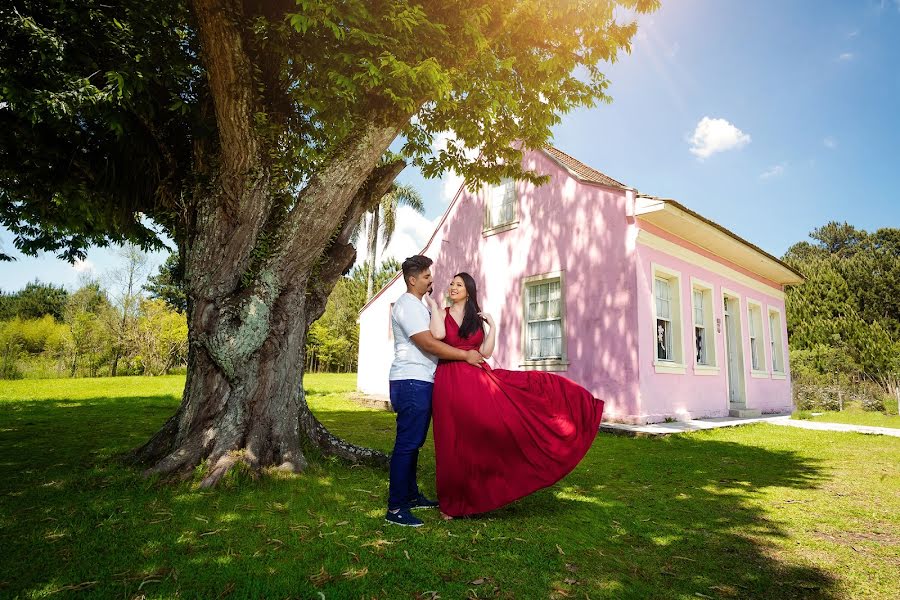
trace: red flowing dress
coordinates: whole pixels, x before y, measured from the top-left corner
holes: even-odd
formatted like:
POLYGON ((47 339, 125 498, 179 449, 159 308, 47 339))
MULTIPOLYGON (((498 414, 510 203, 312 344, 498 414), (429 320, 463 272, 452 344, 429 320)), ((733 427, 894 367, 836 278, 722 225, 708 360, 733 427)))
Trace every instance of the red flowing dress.
MULTIPOLYGON (((462 361, 440 361, 435 376, 432 405, 436 463, 437 493, 441 511, 452 516, 463 516, 491 511, 555 483, 575 468, 587 452, 597 434, 604 404, 584 388, 564 377, 549 372, 491 369, 488 365, 474 366, 462 361)), ((443 341, 457 348, 478 349, 485 338, 481 329, 468 338, 459 338, 459 326, 447 309, 445 317, 446 336, 443 341)))

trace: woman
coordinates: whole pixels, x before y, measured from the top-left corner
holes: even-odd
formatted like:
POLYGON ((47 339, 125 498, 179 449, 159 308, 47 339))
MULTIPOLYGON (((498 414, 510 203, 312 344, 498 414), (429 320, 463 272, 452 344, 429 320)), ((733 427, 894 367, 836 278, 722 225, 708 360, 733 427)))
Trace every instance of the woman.
MULTIPOLYGON (((438 501, 445 519, 493 510, 556 482, 572 470, 585 455, 597 433, 604 404, 582 387, 561 376, 540 371, 512 371, 454 361, 440 361, 435 376, 432 403, 438 501)), ((496 339, 496 326, 491 315, 481 312, 477 300, 476 282, 467 272, 454 275, 449 291, 451 306, 441 311, 430 294, 425 296, 432 312, 430 327, 433 336, 461 349, 478 349, 486 359, 492 355, 496 339)))

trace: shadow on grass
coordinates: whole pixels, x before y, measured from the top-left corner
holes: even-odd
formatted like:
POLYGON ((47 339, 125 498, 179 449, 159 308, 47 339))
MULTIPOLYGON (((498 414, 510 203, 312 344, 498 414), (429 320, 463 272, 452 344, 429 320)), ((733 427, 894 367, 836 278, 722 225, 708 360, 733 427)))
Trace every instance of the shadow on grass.
MULTIPOLYGON (((789 536, 760 499, 768 488, 811 489, 824 480, 823 466, 800 454, 714 440, 703 434, 664 439, 636 439, 601 435, 581 465, 562 482, 490 515, 445 523, 434 514, 426 515, 426 527, 416 530, 389 528, 381 519, 387 484, 386 472, 321 461, 299 477, 268 477, 251 483, 238 474, 218 490, 201 492, 186 485, 161 485, 115 463, 111 457, 146 440, 178 406, 170 395, 141 398, 94 398, 72 402, 60 399, 9 404, 0 409, 0 539, 4 557, 0 569, 0 596, 36 597, 61 592, 99 597, 172 596, 199 598, 287 597, 365 598, 409 598, 433 590, 445 598, 474 597, 524 598, 567 594, 593 598, 752 597, 756 598, 839 597, 836 580, 825 571, 780 557, 779 541, 789 536)), ((355 442, 387 450, 393 440, 393 414, 374 411, 340 410, 331 405, 316 412, 331 430, 355 442)), ((434 464, 429 440, 419 465, 423 488, 433 492, 434 464)))

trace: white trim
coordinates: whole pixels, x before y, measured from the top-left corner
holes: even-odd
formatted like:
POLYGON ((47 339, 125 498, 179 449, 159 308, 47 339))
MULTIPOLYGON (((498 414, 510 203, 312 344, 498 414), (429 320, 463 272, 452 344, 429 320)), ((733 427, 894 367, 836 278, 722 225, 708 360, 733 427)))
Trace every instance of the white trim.
MULTIPOLYGON (((719 363, 717 353, 717 346, 716 342, 717 338, 715 327, 715 293, 714 285, 693 276, 690 277, 691 291, 691 330, 693 335, 694 321, 694 293, 695 288, 703 292, 709 292, 709 314, 710 322, 705 325, 707 336, 707 358, 710 362, 707 364, 700 364, 696 362, 696 348, 694 344, 695 336, 691 336, 692 342, 691 346, 692 350, 693 363, 695 367, 703 367, 701 370, 718 367, 719 363)), ((704 306, 704 314, 706 314, 706 307, 704 306)))
POLYGON ((488 237, 494 235, 517 228, 519 224, 519 220, 515 220, 492 228, 483 229, 482 234, 483 237, 488 237))
POLYGON ((517 227, 519 222, 519 212, 518 208, 519 200, 519 194, 518 183, 515 179, 505 178, 497 185, 486 186, 481 190, 485 200, 484 207, 485 209, 482 230, 483 236, 491 235, 517 227), (505 199, 507 186, 512 186, 513 197, 512 204, 512 217, 510 221, 506 221, 498 224, 493 223, 492 212, 493 208, 493 204, 496 199, 498 189, 503 188, 503 195, 505 199))
POLYGON ((522 328, 522 360, 519 364, 520 368, 527 370, 554 371, 567 371, 569 363, 567 349, 566 314, 566 289, 565 270, 557 270, 550 272, 528 276, 521 278, 522 328), (559 280, 560 290, 560 306, 561 356, 544 359, 534 359, 528 358, 528 304, 527 287, 532 284, 555 281, 559 280))
MULTIPOLYGON (((767 304, 766 307, 767 322, 769 325, 769 334, 771 337, 771 326, 770 321, 772 312, 778 314, 778 322, 779 328, 778 335, 780 343, 779 348, 781 356, 781 370, 776 370, 773 365, 771 371, 772 379, 786 379, 784 340, 784 333, 785 323, 783 311, 778 307, 767 304)), ((773 345, 773 341, 770 339, 770 349, 773 345)), ((770 359, 770 364, 773 362, 770 359)))
POLYGON ((686 368, 683 364, 677 363, 671 363, 663 361, 658 361, 654 360, 654 366, 655 372, 661 374, 677 374, 682 375, 686 374, 686 368))
POLYGON ((642 229, 638 229, 637 243, 665 253, 705 269, 718 275, 731 279, 740 284, 779 300, 784 300, 785 296, 784 291, 768 285, 709 258, 642 229))
POLYGON ((659 373, 672 373, 685 374, 683 322, 684 318, 684 308, 682 294, 683 281, 681 272, 651 261, 651 297, 653 341, 653 355, 654 365, 659 373), (672 338, 673 361, 660 360, 657 355, 656 342, 656 324, 657 320, 656 303, 656 289, 655 280, 658 273, 670 281, 674 280, 677 294, 677 306, 672 308, 672 338), (660 367, 671 367, 671 369, 660 369, 660 367))
MULTIPOLYGON (((726 392, 730 392, 728 388, 737 382, 730 382, 730 375, 728 367, 728 341, 729 337, 724 308, 726 297, 734 298, 737 302, 737 309, 731 313, 736 320, 737 336, 737 352, 741 367, 734 369, 739 373, 740 379, 740 401, 733 404, 746 406, 747 400, 747 385, 744 373, 746 368, 743 350, 743 334, 744 328, 742 322, 743 308, 744 304, 742 295, 724 286, 720 286, 720 305, 723 311, 723 329, 725 338, 724 351, 726 366, 726 392)), ((726 395, 726 406, 732 407, 730 395, 726 395)))
POLYGON ((768 368, 766 346, 767 348, 767 339, 765 333, 766 328, 762 324, 763 310, 763 303, 748 297, 746 302, 746 306, 748 327, 747 337, 750 351, 750 366, 751 376, 758 378, 768 378, 770 370, 768 368), (751 311, 753 307, 757 308, 759 317, 759 331, 751 331, 752 327, 750 316, 751 311), (751 337, 758 337, 761 345, 761 356, 757 357, 753 357, 753 346, 750 342, 751 337), (759 369, 755 369, 752 367, 754 358, 759 358, 759 363, 765 368, 759 369))
POLYGON ((716 376, 720 374, 720 369, 718 366, 714 366, 698 365, 696 363, 693 367, 693 374, 697 376, 716 376))

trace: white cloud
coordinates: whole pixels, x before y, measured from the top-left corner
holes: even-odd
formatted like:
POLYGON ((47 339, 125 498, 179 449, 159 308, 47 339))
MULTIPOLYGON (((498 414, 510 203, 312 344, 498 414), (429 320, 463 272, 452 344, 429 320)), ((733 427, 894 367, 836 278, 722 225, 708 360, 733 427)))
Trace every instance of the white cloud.
POLYGON ((87 273, 95 271, 95 265, 90 261, 86 259, 83 260, 77 259, 71 267, 78 273, 87 273))
POLYGON ((761 174, 760 175, 760 179, 769 179, 774 177, 778 177, 784 174, 786 166, 786 163, 780 163, 780 164, 772 166, 761 174))
POLYGON ((823 143, 826 148, 831 149, 835 149, 838 145, 836 140, 832 137, 828 136, 823 139, 823 143))
POLYGON ((704 116, 698 123, 693 134, 689 140, 691 146, 690 151, 701 159, 705 159, 715 153, 743 147, 751 141, 751 136, 743 132, 725 119, 708 117, 704 116))
POLYGON ((840 61, 846 62, 851 60, 854 58, 854 54, 850 52, 844 52, 846 53, 841 53, 838 58, 839 62, 840 61))

